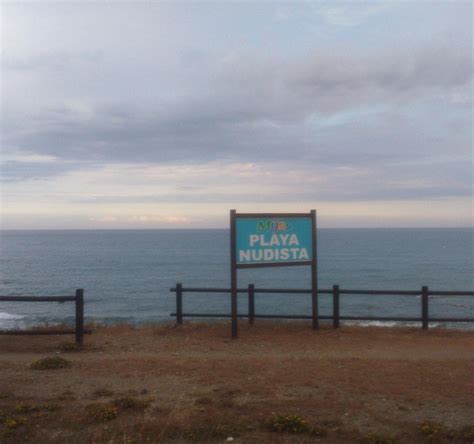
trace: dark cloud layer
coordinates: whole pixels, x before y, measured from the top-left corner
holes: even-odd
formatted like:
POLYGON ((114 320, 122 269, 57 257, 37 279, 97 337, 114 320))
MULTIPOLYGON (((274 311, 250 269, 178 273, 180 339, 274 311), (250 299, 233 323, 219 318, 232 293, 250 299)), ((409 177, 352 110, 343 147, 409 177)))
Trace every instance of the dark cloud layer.
MULTIPOLYGON (((152 52, 145 59, 140 47, 124 43, 123 54, 98 48, 38 51, 31 55, 7 55, 2 67, 8 92, 2 104, 2 133, 5 152, 55 156, 57 163, 40 163, 10 160, 2 164, 3 180, 10 181, 44 178, 113 163, 161 164, 166 163, 196 164, 217 161, 291 164, 293 169, 350 166, 385 171, 389 178, 413 178, 414 172, 395 165, 416 165, 421 179, 430 180, 442 157, 452 157, 444 166, 443 182, 429 187, 382 186, 380 177, 345 192, 339 187, 332 193, 328 189, 322 195, 304 190, 290 195, 292 199, 401 199, 415 195, 422 197, 467 196, 472 177, 472 47, 462 36, 443 46, 439 41, 417 43, 405 48, 388 47, 383 50, 363 50, 316 48, 297 54, 267 54, 261 51, 239 50, 220 51, 193 50, 191 41, 186 51, 165 52, 155 63, 152 52), (35 92, 34 97, 24 97, 20 84, 35 92)), ((200 195, 201 201, 220 202, 228 197, 218 194, 200 195)), ((171 195, 151 198, 153 202, 177 200, 177 195, 171 195)), ((182 191, 180 200, 195 199, 195 194, 182 191)))
MULTIPOLYGON (((445 97, 459 92, 470 102, 471 59, 469 54, 458 54, 430 49, 407 57, 379 55, 369 58, 314 56, 288 63, 273 60, 261 62, 240 58, 227 63, 213 85, 204 90, 167 102, 157 102, 144 110, 134 102, 100 103, 91 102, 86 114, 65 105, 61 108, 52 109, 45 107, 33 110, 26 126, 8 125, 16 116, 6 108, 6 143, 26 151, 57 156, 62 159, 82 161, 86 159, 105 162, 126 161, 150 162, 165 161, 205 161, 215 158, 283 158, 296 153, 305 158, 310 150, 317 157, 340 151, 372 154, 380 149, 380 138, 396 132, 403 141, 402 150, 409 153, 420 138, 431 138, 429 127, 417 127, 417 114, 409 126, 404 120, 383 121, 384 115, 369 115, 359 125, 360 117, 354 117, 352 122, 332 126, 333 134, 319 126, 327 119, 343 113, 362 111, 372 106, 392 107, 401 116, 410 108, 432 97, 443 96, 438 102, 439 106, 453 106, 445 97), (355 148, 344 146, 351 140, 355 140, 355 148)), ((394 151, 383 147, 388 156, 394 151)), ((467 136, 463 144, 470 143, 467 136)), ((432 146, 432 150, 443 149, 432 146)))

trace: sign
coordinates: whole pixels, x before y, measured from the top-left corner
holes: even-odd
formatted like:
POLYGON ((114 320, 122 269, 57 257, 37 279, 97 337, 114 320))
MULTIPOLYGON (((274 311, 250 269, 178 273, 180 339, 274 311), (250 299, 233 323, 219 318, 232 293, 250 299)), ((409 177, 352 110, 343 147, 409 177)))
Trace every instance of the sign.
POLYGON ((236 218, 236 266, 242 268, 254 265, 266 266, 289 265, 310 265, 312 260, 312 237, 313 231, 312 220, 309 214, 304 217, 268 217, 240 217, 237 213, 236 218))
POLYGON ((238 292, 237 271, 242 268, 271 267, 303 265, 311 266, 311 289, 312 321, 313 329, 319 328, 318 301, 317 253, 316 220, 316 211, 312 210, 308 213, 238 213, 234 210, 230 210, 230 246, 231 306, 232 338, 236 339, 238 335, 238 312, 237 296, 238 292))

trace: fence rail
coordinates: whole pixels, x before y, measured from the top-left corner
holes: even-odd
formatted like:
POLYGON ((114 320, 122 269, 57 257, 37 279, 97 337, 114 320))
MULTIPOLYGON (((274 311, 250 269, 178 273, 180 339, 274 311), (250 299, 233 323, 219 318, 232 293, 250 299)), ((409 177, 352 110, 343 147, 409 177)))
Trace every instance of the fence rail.
MULTIPOLYGON (((423 286, 418 290, 375 290, 341 289, 339 285, 335 285, 330 289, 319 289, 317 294, 327 294, 332 295, 332 316, 319 315, 317 319, 326 320, 333 320, 333 328, 339 328, 341 321, 385 321, 408 322, 420 322, 423 329, 428 329, 430 322, 474 322, 474 318, 433 317, 429 317, 429 296, 474 296, 474 291, 431 291, 428 286, 423 286), (349 316, 340 314, 340 295, 400 296, 421 296, 420 317, 378 316, 349 316)), ((306 294, 311 295, 311 289, 256 288, 253 284, 249 284, 247 288, 237 288, 237 293, 248 295, 248 312, 239 314, 237 318, 248 318, 250 324, 254 324, 255 319, 312 319, 311 315, 255 314, 255 294, 306 294)), ((184 287, 179 283, 169 291, 176 293, 176 312, 169 315, 175 317, 178 325, 183 324, 183 318, 231 318, 229 313, 187 313, 183 311, 183 293, 231 293, 231 288, 210 288, 184 287)))
POLYGON ((21 330, 0 330, 0 335, 45 335, 74 334, 76 342, 80 345, 82 345, 84 340, 84 334, 91 334, 90 330, 84 329, 84 293, 83 289, 77 289, 75 295, 59 296, 0 296, 0 302, 58 302, 75 301, 75 329, 43 329, 21 330))

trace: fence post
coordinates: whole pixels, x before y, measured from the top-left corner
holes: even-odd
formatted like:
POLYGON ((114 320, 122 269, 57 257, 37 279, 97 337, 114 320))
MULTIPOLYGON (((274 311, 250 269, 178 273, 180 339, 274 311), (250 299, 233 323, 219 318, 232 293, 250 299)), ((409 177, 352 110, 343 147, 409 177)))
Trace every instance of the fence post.
POLYGON ((182 299, 182 285, 183 284, 179 283, 176 286, 176 309, 177 325, 182 325, 183 323, 182 299))
POLYGON ((249 324, 252 325, 254 324, 255 314, 255 289, 254 284, 249 284, 248 287, 248 304, 249 320, 249 324))
POLYGON ((76 289, 75 310, 75 335, 76 343, 82 346, 83 345, 84 331, 84 289, 76 289))
POLYGON ((422 286, 421 302, 422 304, 422 329, 428 329, 429 316, 428 303, 428 295, 429 293, 428 286, 422 286))
POLYGON ((333 328, 339 328, 340 308, 339 301, 340 303, 340 298, 339 285, 333 285, 333 328))
POLYGON ((312 209, 310 213, 311 214, 312 228, 312 249, 311 272, 311 285, 312 289, 311 293, 312 299, 311 303, 312 307, 312 327, 314 330, 319 329, 319 304, 318 283, 318 279, 319 263, 317 260, 317 237, 316 210, 312 209))

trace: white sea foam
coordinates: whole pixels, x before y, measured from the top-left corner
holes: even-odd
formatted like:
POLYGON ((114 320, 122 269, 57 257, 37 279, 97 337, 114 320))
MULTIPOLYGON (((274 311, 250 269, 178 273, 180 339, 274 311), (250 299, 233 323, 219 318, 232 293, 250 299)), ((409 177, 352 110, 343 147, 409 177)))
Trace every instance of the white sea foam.
POLYGON ((364 327, 373 327, 371 326, 380 327, 389 327, 402 326, 402 324, 396 322, 390 321, 358 321, 360 322, 355 322, 345 323, 351 325, 356 325, 364 327))
POLYGON ((4 312, 0 312, 0 329, 6 329, 19 328, 21 322, 20 320, 24 318, 24 316, 16 314, 8 313, 4 312))
POLYGON ((344 324, 349 325, 355 325, 365 327, 396 327, 411 326, 416 324, 413 322, 409 322, 387 321, 344 321, 344 324))
POLYGON ((21 315, 20 315, 3 312, 0 312, 0 320, 12 320, 21 319, 25 317, 21 315))
MULTIPOLYGON (((355 325, 363 327, 415 327, 421 325, 421 322, 413 321, 407 321, 403 322, 397 321, 353 321, 347 322, 349 321, 344 321, 344 325, 355 325)), ((430 328, 435 327, 441 326, 443 325, 435 322, 430 322, 429 324, 430 328)))

